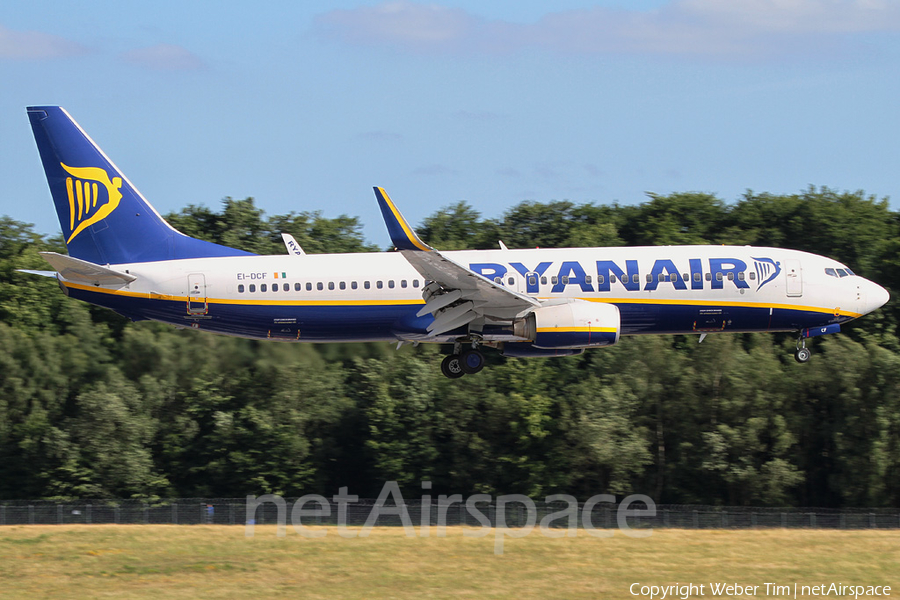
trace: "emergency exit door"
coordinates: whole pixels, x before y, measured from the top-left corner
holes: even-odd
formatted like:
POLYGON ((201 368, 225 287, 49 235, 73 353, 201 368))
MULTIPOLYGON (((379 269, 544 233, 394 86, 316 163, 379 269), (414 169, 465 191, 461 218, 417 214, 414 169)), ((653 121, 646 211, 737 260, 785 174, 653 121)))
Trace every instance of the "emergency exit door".
POLYGON ((790 259, 785 261, 786 281, 786 295, 790 297, 797 297, 802 296, 802 269, 799 260, 790 259))

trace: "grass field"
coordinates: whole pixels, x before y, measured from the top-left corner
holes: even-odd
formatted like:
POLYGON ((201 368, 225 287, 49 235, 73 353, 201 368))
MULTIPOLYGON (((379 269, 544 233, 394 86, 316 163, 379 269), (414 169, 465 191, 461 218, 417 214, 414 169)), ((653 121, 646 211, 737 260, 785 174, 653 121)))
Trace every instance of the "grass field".
POLYGON ((732 597, 793 597, 766 595, 765 583, 813 585, 833 583, 892 586, 891 596, 900 596, 900 531, 752 530, 656 530, 649 538, 633 539, 616 532, 612 538, 591 538, 581 530, 576 538, 548 539, 535 531, 525 538, 506 540, 503 556, 494 555, 494 537, 465 538, 462 528, 448 528, 446 537, 406 538, 402 528, 375 528, 367 538, 343 539, 332 526, 324 538, 303 538, 288 528, 288 536, 278 539, 274 526, 258 526, 253 538, 245 538, 244 527, 140 525, 18 526, 0 528, 0 598, 202 598, 275 597, 314 598, 638 598, 628 593, 630 584, 706 583, 704 598, 710 596, 710 581, 759 585, 755 595, 732 597))

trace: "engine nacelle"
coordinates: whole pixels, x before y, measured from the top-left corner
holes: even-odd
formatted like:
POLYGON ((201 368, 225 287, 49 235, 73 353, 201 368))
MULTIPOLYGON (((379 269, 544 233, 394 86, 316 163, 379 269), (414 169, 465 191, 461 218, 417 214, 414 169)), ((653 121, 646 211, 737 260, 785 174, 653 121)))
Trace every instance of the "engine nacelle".
POLYGON ((508 357, 533 358, 576 356, 582 354, 585 350, 582 348, 560 348, 556 349, 538 348, 529 342, 507 342, 502 345, 501 354, 508 357))
POLYGON ((601 347, 616 344, 619 338, 621 318, 618 308, 612 304, 576 300, 568 303, 541 307, 533 311, 522 321, 515 324, 516 335, 533 340, 532 344, 535 348, 550 349, 601 347))

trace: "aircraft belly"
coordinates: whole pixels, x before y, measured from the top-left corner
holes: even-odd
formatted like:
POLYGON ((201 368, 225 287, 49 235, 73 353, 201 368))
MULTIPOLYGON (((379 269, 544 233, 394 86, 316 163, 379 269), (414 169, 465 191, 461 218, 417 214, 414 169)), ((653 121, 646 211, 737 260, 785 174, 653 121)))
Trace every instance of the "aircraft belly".
MULTIPOLYGON (((262 339, 279 339, 314 342, 343 341, 391 341, 399 339, 431 341, 425 329, 432 319, 430 315, 415 317, 419 304, 328 305, 288 304, 247 305, 213 300, 209 302, 207 313, 188 315, 186 301, 157 299, 135 294, 126 295, 69 286, 69 296, 111 309, 134 320, 149 319, 211 332, 262 339)), ((788 331, 850 320, 849 316, 839 316, 803 307, 794 308, 758 306, 628 303, 617 303, 621 316, 621 334, 677 334, 719 332, 788 331)), ((511 333, 502 328, 494 333, 505 340, 511 333)), ((454 336, 465 335, 465 329, 448 333, 454 336)))
POLYGON ((618 305, 621 313, 621 331, 622 335, 645 334, 679 334, 692 333, 765 331, 769 330, 769 308, 764 306, 695 305, 691 304, 632 304, 624 303, 618 305))
POLYGON ((69 288, 69 296, 111 309, 135 320, 148 319, 210 332, 262 339, 279 339, 292 338, 298 341, 390 341, 396 339, 391 326, 399 319, 410 312, 414 314, 417 309, 416 305, 378 305, 374 306, 342 305, 246 305, 209 302, 207 313, 188 315, 185 301, 156 299, 90 291, 77 288, 69 288))

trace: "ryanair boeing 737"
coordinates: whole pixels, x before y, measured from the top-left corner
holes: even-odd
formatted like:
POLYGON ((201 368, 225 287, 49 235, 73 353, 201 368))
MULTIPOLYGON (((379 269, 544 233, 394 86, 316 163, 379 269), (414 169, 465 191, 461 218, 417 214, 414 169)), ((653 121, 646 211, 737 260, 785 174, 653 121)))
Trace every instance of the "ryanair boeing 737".
POLYGON ((492 347, 509 357, 569 356, 617 343, 622 334, 699 334, 701 340, 710 332, 798 332, 796 359, 803 363, 811 357, 805 339, 840 331, 841 324, 876 310, 888 301, 888 291, 832 259, 800 251, 774 248, 700 245, 690 246, 534 249, 479 250, 442 252, 422 242, 381 187, 374 190, 396 252, 307 255, 290 235, 284 234, 288 255, 262 256, 185 236, 170 226, 71 117, 61 107, 45 106, 27 109, 69 254, 40 253, 56 271, 30 271, 55 278, 66 295, 111 309, 135 321, 148 319, 215 333, 261 339, 303 342, 389 341, 403 343, 453 343, 453 352, 442 361, 441 370, 448 378, 479 372, 485 363, 480 347, 492 347))

